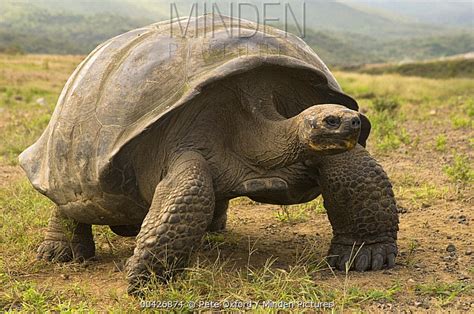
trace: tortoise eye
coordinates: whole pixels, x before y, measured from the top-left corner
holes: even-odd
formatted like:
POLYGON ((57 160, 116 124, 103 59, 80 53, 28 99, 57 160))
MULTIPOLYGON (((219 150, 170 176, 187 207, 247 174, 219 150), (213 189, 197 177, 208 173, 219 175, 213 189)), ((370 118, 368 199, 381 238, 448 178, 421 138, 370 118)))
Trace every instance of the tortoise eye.
POLYGON ((324 121, 328 127, 335 128, 340 126, 341 122, 340 118, 332 115, 330 115, 324 119, 324 121))

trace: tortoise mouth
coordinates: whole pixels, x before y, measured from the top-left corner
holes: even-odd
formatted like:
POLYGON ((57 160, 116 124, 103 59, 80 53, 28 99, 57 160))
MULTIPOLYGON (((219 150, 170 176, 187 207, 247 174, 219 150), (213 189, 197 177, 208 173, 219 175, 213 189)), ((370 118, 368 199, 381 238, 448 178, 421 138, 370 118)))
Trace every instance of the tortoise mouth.
POLYGON ((310 150, 311 150, 320 154, 335 154, 347 151, 352 149, 356 146, 357 142, 358 134, 355 134, 342 134, 334 135, 336 134, 328 135, 320 135, 310 138, 309 144, 310 150))
POLYGON ((337 140, 339 141, 335 141, 323 143, 310 143, 309 145, 311 149, 312 150, 319 153, 328 154, 335 154, 347 151, 352 149, 355 147, 356 143, 355 141, 343 140, 337 140))

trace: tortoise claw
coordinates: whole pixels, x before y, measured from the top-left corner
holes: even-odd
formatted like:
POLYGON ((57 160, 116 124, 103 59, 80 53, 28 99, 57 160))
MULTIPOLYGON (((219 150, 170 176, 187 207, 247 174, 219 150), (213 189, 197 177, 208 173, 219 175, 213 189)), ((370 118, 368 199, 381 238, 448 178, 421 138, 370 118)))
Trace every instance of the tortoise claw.
POLYGON ((82 262, 89 259, 95 255, 95 251, 94 244, 89 245, 85 245, 81 243, 69 243, 65 241, 61 241, 45 240, 39 245, 36 258, 39 260, 44 260, 52 262, 62 262, 77 261, 82 262))
POLYGON ((333 243, 330 248, 329 252, 328 263, 331 267, 344 271, 346 270, 346 262, 350 262, 349 268, 358 271, 379 270, 385 268, 393 268, 395 265, 395 260, 397 252, 397 248, 395 243, 378 243, 363 245, 361 248, 356 246, 350 245, 337 244, 333 243))

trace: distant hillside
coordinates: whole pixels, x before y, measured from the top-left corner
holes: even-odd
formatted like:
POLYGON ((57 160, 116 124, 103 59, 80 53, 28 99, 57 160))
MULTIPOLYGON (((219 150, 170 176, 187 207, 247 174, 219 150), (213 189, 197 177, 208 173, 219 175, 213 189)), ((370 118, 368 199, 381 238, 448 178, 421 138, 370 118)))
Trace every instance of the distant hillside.
POLYGON ((474 51, 474 34, 465 32, 421 38, 414 38, 395 40, 381 40, 362 35, 350 33, 330 32, 317 32, 309 31, 305 40, 320 56, 327 64, 344 66, 353 65, 358 65, 366 63, 375 63, 403 61, 413 61, 437 58, 474 51))
POLYGON ((8 3, 20 9, 27 7, 31 7, 49 11, 52 15, 61 14, 84 15, 107 14, 121 16, 139 20, 149 20, 156 21, 166 19, 169 15, 169 1, 157 0, 0 0, 0 3, 8 3))
POLYGON ((33 5, 9 1, 1 3, 3 9, 0 13, 0 51, 17 50, 33 53, 78 54, 87 54, 99 44, 105 40, 111 37, 151 22, 151 20, 137 19, 109 13, 100 12, 92 14, 77 14, 62 10, 55 12, 33 5))
MULTIPOLYGON (((203 15, 205 2, 207 13, 211 11, 214 3, 222 14, 230 15, 231 7, 233 15, 237 17, 239 13, 239 1, 233 1, 157 0, 59 0, 1 0, 3 11, 2 15, 7 23, 13 22, 21 10, 39 10, 43 15, 45 11, 54 16, 85 16, 93 14, 119 16, 139 21, 144 25, 152 21, 170 19, 170 4, 175 5, 180 16, 188 16, 193 5, 197 3, 198 13, 203 15)), ((295 0, 288 3, 295 17, 287 11, 289 24, 294 24, 295 19, 299 25, 303 25, 303 8, 305 7, 307 28, 318 31, 325 30, 340 31, 345 32, 349 30, 354 33, 376 37, 395 38, 417 35, 433 34, 436 30, 441 32, 441 28, 436 28, 401 20, 389 14, 379 14, 358 9, 337 1, 305 0, 295 0)), ((286 1, 276 5, 268 5, 269 1, 257 0, 241 1, 241 18, 263 21, 264 4, 266 4, 266 17, 277 18, 283 23, 285 19, 286 1)))
POLYGON ((395 73, 407 76, 414 76, 434 78, 474 78, 474 53, 463 56, 458 56, 454 58, 450 58, 421 62, 416 62, 396 64, 366 65, 355 70, 358 72, 372 74, 395 73))
MULTIPOLYGON (((474 36, 472 32, 446 27, 418 24, 409 18, 404 18, 386 11, 371 10, 352 6, 342 2, 313 0, 306 0, 306 34, 304 38, 327 63, 342 66, 367 63, 406 60, 419 60, 469 52, 474 50, 474 36)), ((0 51, 21 51, 33 53, 87 54, 100 43, 107 39, 131 29, 169 18, 170 1, 151 0, 0 0, 0 51)), ((188 16, 194 0, 178 0, 176 4, 181 16, 188 16)), ((281 27, 285 10, 284 3, 270 7, 267 16, 279 17, 281 27)), ((289 2, 298 22, 302 26, 302 0, 289 2)), ((255 9, 246 5, 246 10, 242 10, 244 18, 255 19, 255 9)), ((229 14, 230 4, 224 0, 217 3, 222 14, 229 14)), ((251 2, 256 5, 261 16, 263 10, 263 0, 256 0, 251 2)), ((208 1, 208 13, 215 2, 208 1)), ((199 5, 199 13, 203 13, 203 1, 199 5)), ((237 13, 237 2, 234 2, 234 17, 237 13)), ((291 29, 299 35, 294 25, 291 29)), ((288 21, 294 21, 292 15, 288 21)))
POLYGON ((391 0, 345 0, 359 8, 376 8, 408 17, 415 21, 432 24, 441 25, 448 25, 470 27, 474 27, 474 2, 471 0, 431 0, 427 1, 399 0, 395 1, 391 0))

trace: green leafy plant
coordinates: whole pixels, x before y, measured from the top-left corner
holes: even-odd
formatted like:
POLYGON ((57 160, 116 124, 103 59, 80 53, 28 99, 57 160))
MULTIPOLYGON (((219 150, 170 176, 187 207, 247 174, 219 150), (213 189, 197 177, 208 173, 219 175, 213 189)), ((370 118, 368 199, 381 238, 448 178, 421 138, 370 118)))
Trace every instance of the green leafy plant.
POLYGON ((442 134, 440 134, 436 137, 435 142, 435 149, 438 151, 445 151, 446 149, 447 139, 446 135, 442 134))
POLYGON ((464 184, 474 182, 474 172, 472 168, 468 157, 467 156, 455 154, 452 163, 448 165, 443 168, 444 172, 449 176, 452 181, 464 184))

